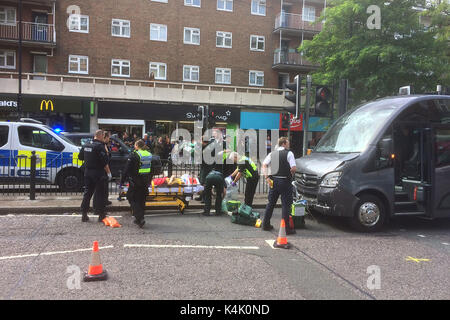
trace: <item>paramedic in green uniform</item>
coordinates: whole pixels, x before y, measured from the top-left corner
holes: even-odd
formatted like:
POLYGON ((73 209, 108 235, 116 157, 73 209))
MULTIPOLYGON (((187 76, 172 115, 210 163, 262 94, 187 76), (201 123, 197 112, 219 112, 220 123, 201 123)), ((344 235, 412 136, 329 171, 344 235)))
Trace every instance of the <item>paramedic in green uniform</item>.
POLYGON ((134 223, 142 228, 145 223, 144 215, 145 211, 145 202, 149 191, 148 190, 151 180, 151 167, 152 155, 149 151, 145 150, 145 142, 142 140, 137 140, 134 146, 135 150, 130 155, 127 161, 120 183, 121 187, 124 183, 126 178, 129 177, 129 188, 127 192, 127 197, 129 201, 133 214, 135 218, 134 223))
POLYGON ((253 203, 254 197, 259 180, 259 176, 258 169, 256 165, 252 160, 245 156, 241 156, 239 159, 239 154, 236 152, 231 152, 230 159, 234 161, 234 163, 238 165, 237 169, 232 173, 231 178, 234 178, 233 183, 234 185, 244 176, 246 180, 245 193, 245 204, 251 207, 253 203))
POLYGON ((209 216, 211 207, 211 200, 212 188, 215 187, 216 193, 216 198, 215 205, 216 215, 222 214, 222 201, 225 195, 226 191, 226 185, 224 177, 222 173, 213 169, 206 177, 205 182, 205 188, 203 193, 205 205, 203 215, 209 216))

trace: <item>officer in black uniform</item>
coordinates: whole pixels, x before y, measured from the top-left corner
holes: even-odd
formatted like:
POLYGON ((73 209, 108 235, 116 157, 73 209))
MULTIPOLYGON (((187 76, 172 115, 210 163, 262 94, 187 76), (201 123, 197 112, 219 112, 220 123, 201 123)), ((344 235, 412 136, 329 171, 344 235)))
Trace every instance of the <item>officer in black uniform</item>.
POLYGON ((274 228, 270 223, 274 208, 281 194, 282 206, 282 217, 285 221, 287 234, 294 234, 295 230, 289 228, 289 216, 291 211, 293 200, 292 178, 296 170, 296 166, 294 154, 289 149, 289 140, 285 137, 283 137, 278 140, 278 148, 267 156, 263 163, 263 170, 266 180, 270 187, 268 198, 268 203, 266 207, 265 214, 262 223, 262 229, 268 231, 274 228), (268 170, 270 167, 270 175, 268 170))
POLYGON ((145 202, 148 194, 148 190, 151 180, 151 168, 152 154, 147 149, 144 140, 139 140, 134 144, 135 150, 129 156, 120 183, 120 189, 129 176, 129 187, 127 193, 127 198, 130 204, 133 214, 135 218, 134 223, 138 225, 141 229, 145 223, 144 215, 145 211, 145 202))
MULTIPOLYGON (((94 192, 100 195, 104 195, 105 182, 104 180, 108 178, 105 174, 106 167, 109 159, 103 141, 103 130, 96 130, 93 142, 85 145, 82 148, 79 155, 79 159, 84 161, 85 172, 84 173, 85 188, 81 205, 82 217, 82 221, 85 222, 90 221, 87 214, 90 206, 90 202, 94 192)), ((101 222, 106 217, 105 208, 105 201, 104 196, 99 196, 94 201, 95 214, 99 215, 98 221, 101 222)))

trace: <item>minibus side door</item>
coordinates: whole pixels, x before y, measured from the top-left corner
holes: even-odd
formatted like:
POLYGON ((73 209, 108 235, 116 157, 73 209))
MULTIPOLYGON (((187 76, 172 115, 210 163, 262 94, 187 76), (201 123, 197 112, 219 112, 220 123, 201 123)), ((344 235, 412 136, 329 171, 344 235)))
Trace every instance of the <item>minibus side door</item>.
POLYGON ((434 218, 443 217, 450 217, 450 138, 450 124, 445 124, 443 125, 434 125, 432 129, 433 138, 433 166, 434 184, 433 188, 434 192, 433 202, 434 210, 434 218))

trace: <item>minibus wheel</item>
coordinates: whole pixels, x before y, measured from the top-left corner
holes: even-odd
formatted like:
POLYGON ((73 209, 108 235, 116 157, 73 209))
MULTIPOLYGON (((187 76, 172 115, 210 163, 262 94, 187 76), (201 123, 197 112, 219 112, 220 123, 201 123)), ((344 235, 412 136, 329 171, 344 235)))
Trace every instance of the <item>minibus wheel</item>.
POLYGON ((374 195, 368 194, 363 194, 360 198, 355 210, 355 213, 351 221, 352 226, 358 230, 364 232, 373 232, 377 231, 381 228, 384 223, 386 215, 385 207, 382 200, 378 197, 374 195))

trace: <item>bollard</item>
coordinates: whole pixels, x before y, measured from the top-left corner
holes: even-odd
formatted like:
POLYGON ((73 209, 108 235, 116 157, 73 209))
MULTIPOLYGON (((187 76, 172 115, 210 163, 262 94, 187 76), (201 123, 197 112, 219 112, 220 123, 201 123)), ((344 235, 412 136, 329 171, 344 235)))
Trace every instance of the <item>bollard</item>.
POLYGON ((171 177, 172 176, 173 166, 172 162, 169 158, 168 163, 168 177, 171 177))
POLYGON ((34 150, 32 153, 30 160, 30 200, 35 200, 35 196, 36 190, 35 191, 36 179, 36 168, 37 158, 34 150))

